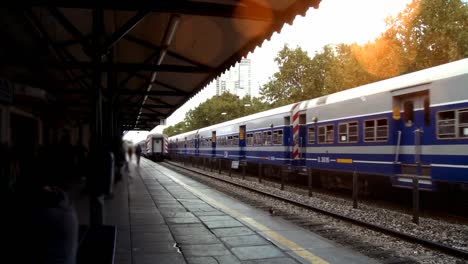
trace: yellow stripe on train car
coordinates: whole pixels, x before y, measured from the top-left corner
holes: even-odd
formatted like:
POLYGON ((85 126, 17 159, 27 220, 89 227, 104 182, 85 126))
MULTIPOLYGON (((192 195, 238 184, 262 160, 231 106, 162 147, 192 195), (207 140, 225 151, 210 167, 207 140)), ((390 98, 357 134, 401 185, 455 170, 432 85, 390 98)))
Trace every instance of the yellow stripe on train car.
POLYGON ((351 159, 336 159, 336 162, 339 163, 344 163, 349 164, 353 163, 353 160, 351 159))

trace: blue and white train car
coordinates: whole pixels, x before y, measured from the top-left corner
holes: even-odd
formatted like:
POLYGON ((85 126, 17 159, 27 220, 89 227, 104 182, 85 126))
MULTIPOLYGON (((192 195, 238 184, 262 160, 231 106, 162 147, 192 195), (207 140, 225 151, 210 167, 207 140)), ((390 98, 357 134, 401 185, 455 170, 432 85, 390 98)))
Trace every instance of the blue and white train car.
POLYGON ((333 94, 274 109, 171 137, 171 142, 178 142, 178 147, 170 150, 188 156, 222 157, 235 160, 246 160, 251 162, 293 166, 299 169, 310 168, 325 171, 350 172, 388 177, 394 186, 406 187, 410 185, 413 176, 418 175, 420 187, 432 191, 436 184, 446 183, 451 185, 468 186, 468 58, 447 64, 347 90, 333 94))

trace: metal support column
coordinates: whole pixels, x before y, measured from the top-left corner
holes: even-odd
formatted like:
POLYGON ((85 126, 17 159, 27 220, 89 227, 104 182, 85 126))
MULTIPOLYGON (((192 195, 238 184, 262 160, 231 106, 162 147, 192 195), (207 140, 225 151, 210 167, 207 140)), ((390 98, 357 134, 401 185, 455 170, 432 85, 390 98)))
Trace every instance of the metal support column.
MULTIPOLYGON (((104 166, 103 145, 102 116, 102 100, 101 81, 102 76, 99 65, 102 61, 102 57, 98 53, 94 53, 93 56, 94 69, 93 76, 93 99, 95 100, 94 111, 95 115, 93 125, 93 131, 94 147, 92 173, 94 174, 91 181, 90 204, 90 224, 95 226, 103 224, 103 201, 104 177, 103 170, 104 166)), ((103 35, 103 9, 95 9, 93 12, 93 47, 96 51, 99 46, 100 40, 103 35)))

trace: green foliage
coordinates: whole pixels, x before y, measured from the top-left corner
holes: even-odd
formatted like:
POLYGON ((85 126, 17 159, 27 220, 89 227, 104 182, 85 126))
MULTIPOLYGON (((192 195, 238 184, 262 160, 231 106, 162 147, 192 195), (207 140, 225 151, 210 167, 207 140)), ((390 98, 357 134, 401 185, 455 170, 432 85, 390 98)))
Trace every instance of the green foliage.
POLYGON ((275 59, 279 69, 260 90, 261 99, 247 97, 240 99, 236 96, 228 93, 210 99, 196 108, 188 112, 184 121, 165 130, 166 134, 171 135, 204 127, 279 106, 310 99, 350 88, 453 61, 468 57, 468 4, 460 0, 414 0, 396 17, 387 19, 387 30, 379 37, 373 41, 363 45, 351 44, 328 45, 311 57, 299 47, 292 49, 286 45, 279 52, 275 59))
POLYGON ((185 121, 182 121, 173 126, 170 126, 166 128, 163 130, 163 134, 165 134, 169 136, 169 137, 175 135, 188 131, 187 126, 186 127, 185 121))
POLYGON ((194 109, 188 111, 184 121, 169 127, 164 130, 164 133, 170 136, 181 133, 194 130, 230 120, 240 117, 266 110, 270 107, 268 104, 262 102, 257 98, 252 98, 249 96, 245 96, 244 98, 240 98, 230 93, 226 92, 221 95, 212 97, 194 109))
POLYGON ((278 65, 279 69, 260 90, 262 100, 269 102, 274 106, 278 106, 309 99, 388 78, 438 65, 468 57, 468 5, 460 0, 414 0, 396 17, 387 19, 387 30, 379 37, 373 41, 363 45, 351 44, 327 45, 311 59, 300 47, 293 49, 286 46, 277 54, 275 61, 278 65))
POLYGON ((404 53, 403 59, 407 67, 408 71, 415 71, 435 66, 468 57, 468 5, 464 2, 460 0, 413 0, 402 13, 399 14, 396 18, 392 18, 387 21, 389 28, 387 34, 390 36, 403 47, 404 53))

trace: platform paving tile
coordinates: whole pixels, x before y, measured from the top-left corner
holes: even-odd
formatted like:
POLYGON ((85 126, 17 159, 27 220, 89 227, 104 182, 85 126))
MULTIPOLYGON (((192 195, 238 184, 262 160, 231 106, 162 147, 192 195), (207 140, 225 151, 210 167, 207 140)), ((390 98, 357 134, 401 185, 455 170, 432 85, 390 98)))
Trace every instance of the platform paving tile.
POLYGON ((253 235, 254 233, 253 231, 246 227, 233 227, 231 228, 220 228, 212 229, 211 231, 218 237, 236 236, 247 235, 253 235))
POLYGON ((192 212, 197 212, 212 211, 213 209, 213 207, 209 206, 186 206, 187 209, 192 212))
POLYGON ((259 246, 255 246, 239 247, 232 248, 231 251, 241 260, 261 259, 272 258, 285 257, 285 254, 274 246, 272 245, 263 245, 259 246))
POLYGON ((164 212, 164 217, 175 218, 194 217, 194 214, 190 212, 184 212, 170 211, 168 212, 164 212))
POLYGON ((163 218, 146 218, 144 219, 131 219, 131 223, 137 225, 141 225, 146 224, 151 225, 160 224, 164 224, 165 222, 163 218))
POLYGON ((227 255, 223 256, 203 257, 191 257, 187 258, 187 263, 190 264, 239 264, 241 263, 235 256, 231 255, 227 255))
POLYGON ((171 226, 171 230, 174 235, 175 236, 179 236, 191 234, 212 234, 206 227, 201 224, 185 225, 174 224, 172 225, 171 226))
POLYGON ((158 193, 160 194, 151 194, 152 198, 157 201, 176 201, 174 197, 173 197, 169 194, 165 195, 167 194, 162 194, 158 193))
POLYGON ((137 241, 154 242, 158 242, 159 239, 168 238, 164 240, 167 241, 171 241, 169 240, 173 238, 172 234, 168 231, 164 232, 154 233, 132 233, 132 241, 137 241))
POLYGON ((148 254, 161 253, 178 253, 178 248, 174 246, 174 242, 167 241, 165 242, 161 242, 149 243, 145 244, 140 247, 134 247, 133 246, 132 251, 134 255, 148 254))
POLYGON ((241 236, 223 237, 219 238, 229 247, 233 247, 250 246, 266 245, 270 245, 271 243, 260 236, 258 235, 244 235, 246 236, 241 236))
POLYGON ((198 211, 192 212, 194 215, 199 216, 219 216, 224 215, 226 214, 213 208, 210 209, 212 210, 204 211, 198 211))
POLYGON ((172 218, 168 217, 167 219, 166 217, 166 222, 170 224, 179 224, 194 223, 198 223, 200 222, 198 218, 194 217, 176 217, 172 218))
POLYGON ((156 200, 154 201, 157 206, 164 205, 179 205, 180 203, 176 200, 158 200, 154 199, 156 200))
POLYGON ((158 208, 161 210, 163 210, 167 208, 167 209, 171 209, 175 211, 175 210, 184 209, 182 210, 186 211, 185 207, 181 206, 183 205, 167 204, 158 204, 158 208))
POLYGON ((215 244, 193 245, 181 245, 181 250, 184 255, 184 256, 188 257, 195 256, 214 256, 231 255, 231 253, 223 244, 219 243, 220 244, 215 244))
POLYGON ((150 254, 134 255, 133 258, 133 264, 185 264, 186 262, 183 256, 179 253, 160 253, 158 254, 150 254))
POLYGON ((143 247, 149 244, 157 242, 175 242, 174 239, 170 233, 152 233, 157 235, 158 236, 150 237, 138 237, 138 239, 132 237, 132 246, 135 247, 143 247))
POLYGON ((188 211, 184 208, 183 207, 179 208, 175 208, 163 207, 165 208, 160 208, 160 211, 162 215, 165 215, 171 212, 186 212, 188 211))
POLYGON ((242 261, 243 264, 296 264, 300 263, 291 258, 271 258, 267 259, 263 259, 249 260, 242 261))
POLYGON ((199 216, 200 220, 204 222, 215 221, 220 221, 235 220, 235 219, 228 215, 220 215, 218 216, 199 216))
POLYGON ((219 228, 238 227, 243 227, 244 225, 238 221, 236 220, 228 220, 224 221, 214 221, 204 222, 210 229, 219 228))
POLYGON ((132 225, 131 230, 132 233, 160 233, 169 232, 169 229, 167 225, 165 224, 158 224, 156 225, 132 225))
POLYGON ((221 242, 217 237, 212 234, 191 234, 187 235, 175 236, 176 241, 182 245, 192 245, 213 244, 220 244, 221 242))

